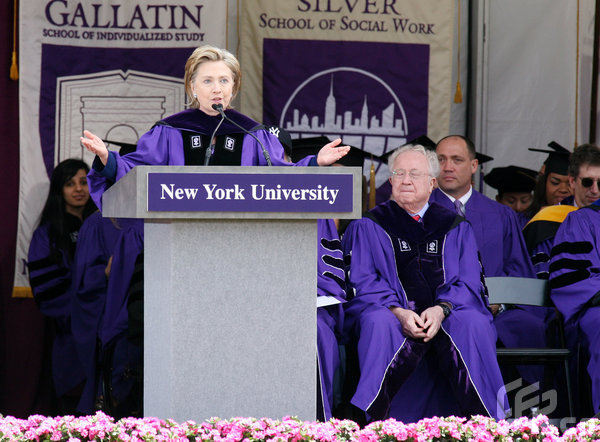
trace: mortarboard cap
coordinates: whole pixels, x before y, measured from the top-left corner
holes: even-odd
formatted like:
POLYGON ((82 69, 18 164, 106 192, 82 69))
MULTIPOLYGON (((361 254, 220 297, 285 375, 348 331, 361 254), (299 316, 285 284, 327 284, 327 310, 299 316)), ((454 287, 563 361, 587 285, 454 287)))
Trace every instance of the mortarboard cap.
POLYGON ((518 166, 494 167, 484 178, 484 182, 493 188, 497 189, 500 194, 508 192, 532 192, 535 186, 538 174, 536 171, 518 166))
POLYGON ((567 175, 569 159, 571 152, 556 142, 552 141, 547 145, 552 149, 544 149, 530 148, 527 150, 537 152, 548 153, 548 157, 544 162, 546 174, 555 173, 562 175, 567 175))
POLYGON ((418 144, 424 146, 426 149, 431 150, 435 150, 437 144, 426 135, 422 135, 406 143, 406 145, 413 144, 418 144))
POLYGON ((120 147, 119 151, 119 155, 122 156, 135 151, 136 149, 137 144, 124 142, 115 141, 107 140, 103 140, 106 144, 111 145, 115 145, 120 147))
POLYGON ((412 145, 422 145, 425 149, 435 151, 436 143, 432 140, 426 135, 421 135, 396 148, 390 150, 386 152, 380 156, 380 161, 387 163, 392 153, 398 149, 405 146, 412 145))
POLYGON ((475 157, 478 161, 479 165, 481 165, 485 163, 493 160, 494 158, 485 154, 477 152, 475 153, 475 157))
MULTIPOLYGON (((320 149, 331 141, 326 136, 318 136, 320 137, 301 138, 292 140, 292 153, 291 158, 293 162, 297 162, 303 158, 310 155, 317 155, 320 149)), ((371 153, 350 145, 350 151, 343 157, 337 161, 337 164, 352 167, 363 167, 365 160, 371 158, 378 161, 381 161, 380 157, 371 153)))

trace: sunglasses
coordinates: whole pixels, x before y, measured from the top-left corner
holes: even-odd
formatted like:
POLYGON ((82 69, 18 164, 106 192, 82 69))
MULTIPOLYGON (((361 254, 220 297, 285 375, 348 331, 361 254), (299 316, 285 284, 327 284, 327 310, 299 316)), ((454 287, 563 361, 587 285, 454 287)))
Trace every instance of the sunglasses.
POLYGON ((600 188, 600 178, 594 179, 595 178, 586 177, 585 178, 581 178, 581 183, 583 187, 587 188, 591 187, 595 181, 600 188))

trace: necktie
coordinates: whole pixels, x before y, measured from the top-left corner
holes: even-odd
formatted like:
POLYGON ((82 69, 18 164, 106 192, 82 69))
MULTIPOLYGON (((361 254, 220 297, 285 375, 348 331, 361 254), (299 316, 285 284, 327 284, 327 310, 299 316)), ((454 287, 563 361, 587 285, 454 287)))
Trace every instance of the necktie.
POLYGON ((461 216, 465 217, 465 211, 463 203, 459 200, 457 198, 454 202, 454 205, 456 209, 457 214, 461 215, 461 216))
POLYGON ((412 216, 415 221, 419 222, 421 218, 420 215, 417 214, 412 216))

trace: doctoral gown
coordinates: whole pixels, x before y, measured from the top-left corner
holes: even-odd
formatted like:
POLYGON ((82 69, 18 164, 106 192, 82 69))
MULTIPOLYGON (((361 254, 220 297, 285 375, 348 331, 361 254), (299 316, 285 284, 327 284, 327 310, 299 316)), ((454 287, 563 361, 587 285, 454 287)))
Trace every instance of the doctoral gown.
MULTIPOLYGON (((465 206, 465 217, 473 228, 484 271, 486 277, 502 276, 535 277, 534 270, 525 245, 516 213, 508 207, 490 199, 473 189, 472 194, 465 206)), ((494 322, 500 342, 507 347, 546 347, 546 324, 547 308, 516 305, 494 316, 494 322)), ((543 380, 543 372, 541 367, 533 366, 520 366, 518 369, 522 377, 530 384, 543 380)), ((441 204, 449 209, 454 210, 453 202, 439 189, 435 189, 432 193, 430 200, 441 204)))
MULTIPOLYGON (((72 328, 75 339, 77 353, 86 374, 86 380, 81 399, 78 405, 78 412, 91 414, 94 410, 96 397, 98 393, 98 382, 99 376, 98 369, 100 348, 100 328, 104 314, 109 283, 105 273, 106 268, 124 228, 141 222, 140 220, 103 218, 100 212, 96 212, 86 219, 80 231, 73 272, 72 315, 72 328)), ((118 273, 120 264, 113 259, 112 268, 118 273)))
POLYGON ((587 369, 592 382, 592 398, 595 413, 600 412, 600 329, 597 325, 600 321, 600 199, 593 204, 570 213, 558 229, 551 254, 550 267, 550 280, 551 296, 556 306, 564 316, 567 327, 573 326, 577 332, 580 343, 588 350, 589 358, 587 369))
MULTIPOLYGON (((210 116, 197 109, 189 109, 166 118, 155 125, 139 139, 135 152, 123 156, 111 151, 106 166, 102 165, 97 157, 94 161, 93 166, 88 175, 90 194, 100 209, 101 197, 104 191, 137 165, 204 165, 206 148, 210 148, 210 137, 221 120, 221 116, 210 116)), ((216 143, 209 165, 263 166, 267 164, 260 143, 253 137, 244 133, 241 129, 225 119, 216 132, 216 143)), ((284 161, 284 150, 276 135, 253 120, 234 110, 226 110, 225 114, 254 135, 262 144, 268 152, 273 166, 289 166, 294 164, 284 161)), ((315 156, 308 156, 294 165, 316 165, 315 156)))
POLYGON ((335 298, 339 303, 317 308, 317 341, 320 383, 320 403, 322 404, 321 417, 325 420, 331 419, 334 402, 333 391, 334 379, 340 363, 338 341, 342 333, 343 317, 343 310, 342 306, 346 298, 346 289, 344 265, 340 239, 334 221, 330 219, 319 219, 317 223, 318 242, 317 287, 317 295, 335 298))
MULTIPOLYGON (((495 351, 496 334, 488 307, 476 245, 471 226, 452 212, 432 202, 421 222, 417 222, 392 200, 379 205, 365 217, 350 224, 342 241, 348 276, 348 283, 355 296, 345 304, 345 333, 356 343, 361 376, 351 402, 374 420, 388 417, 392 398, 419 365, 425 354, 434 352, 440 375, 450 377, 454 397, 464 414, 477 413, 503 418, 508 405, 495 351), (432 341, 425 343, 404 336, 400 322, 388 308, 396 306, 419 312, 440 302, 445 302, 452 306, 451 314, 443 320, 441 328, 432 341)), ((408 408, 427 399, 416 392, 414 396, 403 395, 402 400, 408 408)))
MULTIPOLYGON (((65 253, 61 253, 59 263, 50 257, 51 251, 48 226, 43 224, 35 230, 30 244, 28 255, 28 262, 29 276, 34 298, 41 312, 46 316, 52 318, 55 332, 52 345, 52 374, 55 391, 59 398, 79 385, 84 380, 84 372, 75 351, 75 345, 71 328, 71 295, 72 265, 71 260, 65 253)), ((68 224, 72 226, 70 235, 73 241, 73 248, 76 241, 81 221, 72 215, 66 214, 68 224)))

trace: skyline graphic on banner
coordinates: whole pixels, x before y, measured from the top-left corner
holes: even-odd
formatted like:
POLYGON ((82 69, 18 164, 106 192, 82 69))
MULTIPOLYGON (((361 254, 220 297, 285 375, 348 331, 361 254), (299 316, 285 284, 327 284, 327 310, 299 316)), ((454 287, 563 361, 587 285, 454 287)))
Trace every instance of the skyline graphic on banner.
MULTIPOLYGON (((263 39, 263 123, 277 125, 287 130, 295 138, 325 136, 332 140, 339 137, 344 144, 353 146, 375 155, 381 155, 405 144, 408 140, 427 133, 427 126, 429 99, 429 45, 376 42, 263 39)), ((377 163, 377 185, 381 185, 387 178, 386 167, 377 163)))
MULTIPOLYGON (((404 110, 398 98, 387 84, 371 73, 356 68, 342 67, 327 70, 314 75, 301 84, 293 93, 283 109, 280 121, 280 126, 286 129, 294 137, 320 136, 318 135, 337 137, 343 135, 345 140, 351 138, 353 142, 345 141, 351 144, 373 152, 379 147, 386 146, 389 150, 406 142, 406 131, 408 124, 404 110), (387 105, 378 112, 373 110, 378 99, 369 100, 369 92, 365 93, 360 111, 355 113, 351 108, 344 108, 338 106, 335 92, 335 74, 342 75, 351 72, 370 78, 374 81, 380 83, 390 94, 387 105), (312 114, 304 111, 295 98, 302 95, 302 90, 306 87, 310 87, 310 82, 322 76, 330 76, 330 86, 328 95, 321 103, 324 112, 322 118, 318 113, 312 114), (396 108, 400 116, 396 119, 396 108)), ((379 95, 382 104, 386 103, 385 98, 379 95)))

